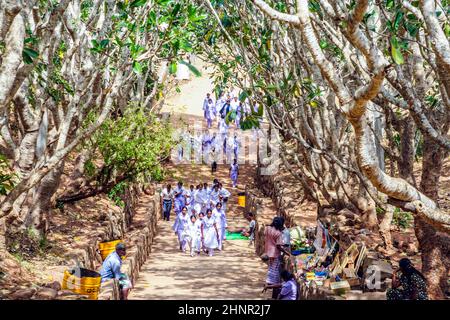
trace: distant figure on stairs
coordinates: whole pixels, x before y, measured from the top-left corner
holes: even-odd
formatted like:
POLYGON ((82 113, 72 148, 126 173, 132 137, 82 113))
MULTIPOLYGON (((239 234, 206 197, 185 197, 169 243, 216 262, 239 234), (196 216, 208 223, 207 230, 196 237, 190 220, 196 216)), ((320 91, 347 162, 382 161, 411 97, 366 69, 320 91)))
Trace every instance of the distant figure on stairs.
POLYGON ((234 189, 235 188, 237 187, 237 183, 239 172, 239 166, 237 163, 237 159, 234 159, 233 163, 230 167, 229 171, 230 173, 230 177, 232 181, 232 185, 234 189))

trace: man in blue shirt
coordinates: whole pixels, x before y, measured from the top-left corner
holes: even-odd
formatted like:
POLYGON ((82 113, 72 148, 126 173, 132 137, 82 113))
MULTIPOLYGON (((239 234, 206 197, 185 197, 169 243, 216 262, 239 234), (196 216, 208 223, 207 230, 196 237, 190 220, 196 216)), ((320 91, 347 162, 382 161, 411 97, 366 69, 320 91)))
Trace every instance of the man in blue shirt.
POLYGON ((108 255, 104 261, 101 268, 100 273, 103 282, 112 279, 117 279, 122 292, 123 299, 127 301, 128 293, 132 286, 131 283, 126 274, 122 273, 121 270, 122 261, 121 257, 126 255, 126 249, 125 244, 121 242, 116 245, 115 251, 108 255))

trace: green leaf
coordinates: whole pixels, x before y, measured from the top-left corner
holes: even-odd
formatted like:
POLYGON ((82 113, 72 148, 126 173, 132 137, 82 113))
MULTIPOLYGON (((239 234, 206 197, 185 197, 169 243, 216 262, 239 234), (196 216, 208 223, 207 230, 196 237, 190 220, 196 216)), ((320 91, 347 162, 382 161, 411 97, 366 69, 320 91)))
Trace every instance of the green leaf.
POLYGON ((400 46, 398 42, 398 39, 394 36, 392 36, 390 41, 391 45, 391 55, 395 63, 400 65, 404 63, 404 59, 402 54, 401 51, 400 46))
POLYGON ((261 117, 263 116, 263 110, 264 112, 263 107, 264 106, 260 105, 259 104, 257 114, 260 118, 261 117))
POLYGON ((169 73, 171 74, 175 74, 177 71, 177 62, 175 61, 171 63, 169 67, 169 73))
POLYGON ((249 96, 249 92, 245 90, 243 91, 242 92, 239 97, 239 99, 241 102, 245 102, 246 98, 249 96))
POLYGON ((152 10, 149 14, 148 22, 150 26, 155 26, 156 24, 156 15, 155 11, 152 10))
POLYGON ((102 48, 106 48, 106 47, 109 43, 109 39, 105 39, 100 42, 100 47, 102 48))
POLYGON ((142 6, 146 4, 147 0, 135 0, 130 4, 130 8, 131 6, 132 8, 142 6))
POLYGON ((34 50, 30 48, 25 47, 23 50, 24 51, 32 58, 34 59, 38 57, 39 56, 38 52, 37 52, 34 50))
POLYGON ((30 48, 24 47, 22 54, 23 61, 27 64, 31 64, 33 63, 33 59, 37 58, 40 55, 36 51, 30 48))
POLYGON ((450 37, 450 24, 446 22, 444 26, 444 30, 446 37, 450 37))
POLYGON ((118 46, 123 47, 124 45, 123 41, 117 36, 115 36, 115 41, 118 46))
POLYGON ((393 25, 393 29, 395 32, 398 31, 400 24, 403 18, 403 14, 404 15, 402 11, 397 11, 397 13, 396 13, 393 25))
POLYGON ((172 3, 172 0, 158 0, 157 3, 158 4, 163 6, 167 6, 171 1, 172 3))
POLYGON ((201 75, 201 73, 196 67, 189 63, 185 61, 182 60, 178 62, 185 65, 189 68, 189 69, 196 77, 200 77, 201 75))
POLYGON ((174 8, 171 13, 173 19, 174 18, 175 18, 179 12, 181 7, 181 5, 182 4, 178 3, 174 6, 174 8))
POLYGON ((135 61, 133 63, 133 71, 138 74, 142 73, 142 66, 139 62, 135 61))
POLYGON ((393 0, 387 0, 386 3, 386 8, 388 9, 392 9, 394 7, 395 3, 395 1, 393 0))
POLYGON ((266 86, 266 90, 270 91, 274 91, 273 92, 277 90, 278 88, 278 86, 273 84, 268 85, 266 86))

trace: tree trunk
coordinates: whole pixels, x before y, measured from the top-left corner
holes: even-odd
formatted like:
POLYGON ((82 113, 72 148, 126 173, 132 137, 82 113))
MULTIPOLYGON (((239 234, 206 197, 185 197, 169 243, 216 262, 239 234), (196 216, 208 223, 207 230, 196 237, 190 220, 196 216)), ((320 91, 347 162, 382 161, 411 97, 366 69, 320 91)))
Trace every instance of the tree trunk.
POLYGON ((395 207, 391 205, 387 205, 387 209, 384 214, 379 225, 380 234, 383 240, 385 247, 385 248, 388 252, 393 250, 391 233, 390 231, 393 214, 395 207))
POLYGON ((445 292, 447 288, 448 275, 448 271, 450 267, 450 237, 444 233, 438 232, 431 226, 421 218, 417 217, 415 220, 415 233, 419 243, 419 248, 422 254, 422 271, 427 281, 429 295, 430 299, 445 299, 445 292))
POLYGON ((56 168, 51 171, 44 177, 39 185, 36 189, 36 191, 33 197, 33 204, 26 217, 23 225, 27 228, 35 228, 41 235, 45 235, 48 229, 50 221, 50 212, 52 208, 51 199, 56 192, 60 183, 61 177, 64 167, 64 160, 57 168, 56 168))
MULTIPOLYGON (((450 236, 437 231, 420 217, 416 217, 415 222, 415 231, 419 244, 419 248, 422 254, 422 272, 427 280, 429 295, 431 299, 444 299, 447 286, 448 274, 450 266, 450 236)), ((438 198, 439 180, 445 156, 445 152, 439 146, 426 136, 424 136, 423 157, 423 168, 420 187, 423 192, 432 199, 437 200, 438 198)))
POLYGON ((361 219, 364 225, 367 229, 375 232, 378 231, 378 220, 376 210, 376 204, 374 200, 370 196, 367 192, 361 184, 360 184, 357 199, 357 206, 361 213, 361 219))
POLYGON ((415 135, 414 137, 416 127, 412 119, 409 117, 402 121, 401 126, 401 155, 400 160, 398 165, 400 177, 404 179, 410 183, 416 185, 414 180, 413 172, 413 168, 415 152, 415 145, 414 147, 415 135))

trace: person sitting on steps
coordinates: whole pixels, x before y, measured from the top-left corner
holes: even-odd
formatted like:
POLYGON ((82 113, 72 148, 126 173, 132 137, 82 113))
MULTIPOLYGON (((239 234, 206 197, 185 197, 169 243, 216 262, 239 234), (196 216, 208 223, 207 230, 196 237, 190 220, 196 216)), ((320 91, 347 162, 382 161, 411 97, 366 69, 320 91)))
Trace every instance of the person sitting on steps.
POLYGON ((297 283, 293 274, 286 270, 281 271, 281 278, 283 282, 280 284, 266 284, 264 287, 263 292, 270 288, 274 289, 279 288, 281 288, 281 290, 276 298, 278 300, 297 300, 298 289, 297 284, 297 283))
POLYGON ((244 229, 241 234, 244 236, 249 237, 249 246, 253 245, 254 241, 254 235, 256 224, 255 217, 253 213, 251 212, 249 212, 246 217, 249 222, 249 227, 248 229, 244 229))
POLYGON ((107 256, 103 263, 101 268, 100 273, 102 280, 100 281, 104 282, 111 279, 116 279, 119 283, 119 287, 121 291, 121 300, 127 300, 128 298, 129 291, 132 287, 131 282, 126 274, 121 272, 122 257, 126 255, 126 248, 124 243, 121 242, 116 245, 115 250, 107 256))

